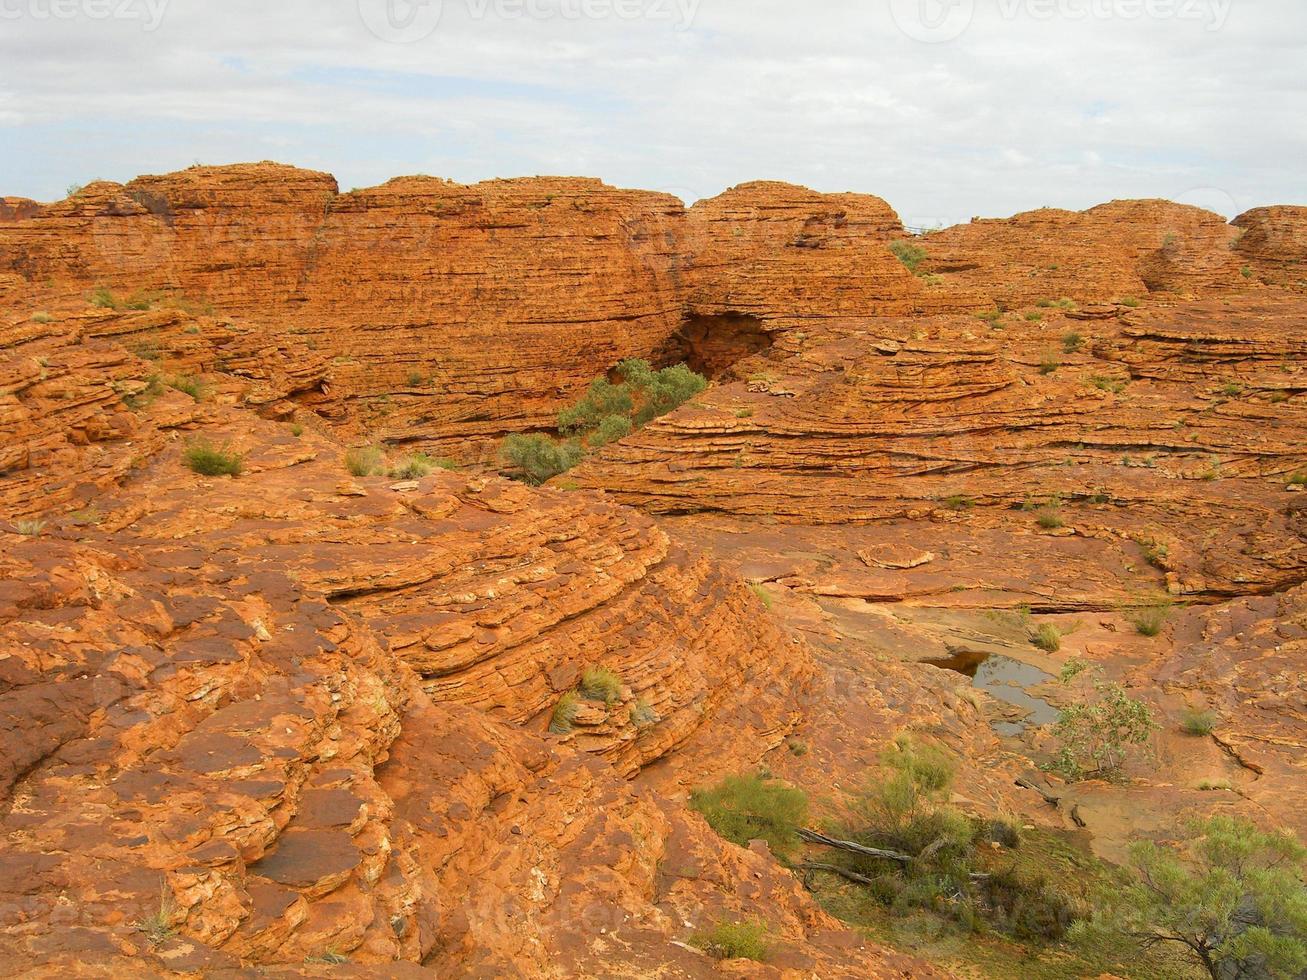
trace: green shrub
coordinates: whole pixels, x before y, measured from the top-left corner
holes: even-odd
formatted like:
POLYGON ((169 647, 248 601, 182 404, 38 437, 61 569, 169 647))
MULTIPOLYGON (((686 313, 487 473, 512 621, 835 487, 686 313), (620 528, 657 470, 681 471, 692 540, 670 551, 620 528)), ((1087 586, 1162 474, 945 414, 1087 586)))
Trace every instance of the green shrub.
POLYGON ((592 448, 601 448, 629 436, 634 430, 633 422, 625 416, 613 415, 603 420, 590 436, 589 443, 592 448))
POLYGON ((558 420, 559 431, 565 435, 581 435, 598 429, 605 420, 614 417, 628 418, 635 408, 630 387, 626 382, 616 385, 603 378, 593 380, 586 395, 575 405, 560 412, 558 420))
POLYGON ((1302 471, 1297 473, 1296 473, 1290 478, 1289 485, 1292 486, 1307 486, 1307 471, 1302 471))
POLYGON ((42 312, 37 312, 32 315, 31 319, 38 324, 49 324, 55 321, 55 317, 48 313, 42 312))
POLYGON ((1071 354, 1079 352, 1084 346, 1084 339, 1082 335, 1077 332, 1071 332, 1064 336, 1063 341, 1063 348, 1066 353, 1071 354))
POLYGON ((1031 633, 1031 643, 1040 649, 1050 653, 1056 653, 1061 649, 1062 639, 1062 633, 1056 625, 1049 623, 1043 623, 1031 633))
POLYGON ((1107 376, 1096 375, 1091 377, 1088 383, 1093 387, 1099 390, 1107 391, 1118 394, 1124 391, 1128 384, 1128 380, 1114 378, 1107 376))
POLYGON ((889 244, 890 250, 901 263, 914 275, 919 274, 920 267, 928 256, 923 248, 908 240, 897 240, 889 244))
POLYGON ((118 302, 111 291, 105 287, 97 287, 88 298, 91 305, 101 308, 112 309, 117 309, 118 302))
POLYGON ((179 375, 165 377, 162 382, 169 387, 191 396, 196 401, 203 400, 203 385, 201 379, 191 376, 179 375))
POLYGON ((1246 265, 1241 268, 1241 274, 1244 278, 1251 279, 1254 274, 1252 268, 1246 265))
POLYGON ((431 473, 437 466, 436 461, 424 453, 419 452, 412 455, 400 465, 391 469, 390 476, 395 479, 411 481, 422 479, 431 473))
POLYGON ((1140 306, 1140 302, 1138 299, 1131 297, 1125 297, 1119 301, 1121 305, 1131 308, 1136 308, 1140 306))
POLYGON ((754 839, 765 840, 773 854, 784 860, 794 852, 799 842, 795 832, 807 822, 808 800, 804 791, 753 774, 728 777, 714 787, 697 789, 690 796, 690 807, 701 814, 718 835, 744 848, 754 839))
POLYGON ((1100 938, 1125 959, 1164 942, 1185 952, 1195 972, 1220 980, 1265 980, 1302 977, 1307 970, 1307 850, 1289 831, 1265 831, 1248 821, 1223 815, 1188 824, 1189 839, 1176 846, 1137 841, 1129 851, 1134 880, 1127 885, 1103 890, 1093 917, 1078 930, 1085 939, 1100 938))
POLYGON ((228 475, 238 477, 243 471, 243 461, 240 455, 229 451, 226 444, 219 448, 204 440, 198 440, 189 444, 184 451, 183 458, 186 465, 197 474, 208 476, 228 475))
POLYGON ((1030 322, 1039 322, 1043 320, 1043 314, 1037 311, 1030 311, 1025 314, 1025 319, 1030 322))
POLYGON ((587 668, 583 673, 579 687, 579 693, 587 700, 600 702, 610 705, 617 703, 621 698, 622 683, 620 676, 606 667, 587 668))
POLYGON ((1131 621, 1139 634, 1148 637, 1154 637, 1159 636, 1166 624, 1169 614, 1169 609, 1163 605, 1139 611, 1131 617, 1131 621))
POLYGON ((1130 747, 1147 744, 1158 727, 1148 705, 1129 697, 1121 685, 1103 679, 1100 671, 1081 660, 1073 660, 1066 665, 1060 679, 1068 687, 1079 678, 1088 678, 1089 682, 1076 692, 1076 697, 1063 711, 1052 731, 1059 744, 1058 754, 1050 767, 1070 782, 1093 778, 1114 779, 1120 773, 1130 747))
POLYGON ((646 361, 635 359, 621 362, 617 371, 636 389, 638 403, 633 421, 637 427, 673 411, 707 389, 707 380, 683 364, 653 372, 646 361))
POLYGON ((1182 713, 1181 724, 1182 730, 1187 734, 1195 736, 1209 736, 1214 732, 1219 721, 1219 716, 1214 712, 1206 710, 1187 709, 1182 713))
POLYGON ((773 599, 769 591, 760 583, 751 583, 750 588, 763 603, 768 610, 771 610, 773 605, 773 599))
POLYGON ((411 371, 406 378, 407 386, 411 388, 421 386, 424 381, 424 377, 419 371, 411 371))
POLYGON ((300 438, 304 432, 304 426, 300 424, 296 423, 290 426, 290 433, 296 438, 300 438))
POLYGON ((1062 366, 1060 361, 1055 357, 1050 356, 1045 358, 1041 361, 1039 369, 1041 374, 1046 376, 1056 373, 1062 366))
POLYGON ((1059 529, 1064 527, 1065 523, 1059 512, 1055 509, 1049 508, 1041 511, 1038 516, 1037 522, 1040 527, 1047 530, 1059 529))
POLYGON ((795 738, 789 738, 786 743, 786 747, 797 759, 805 756, 809 753, 810 748, 807 742, 801 739, 795 738))
POLYGON ((969 497, 962 495, 954 495, 944 499, 943 503, 950 509, 956 511, 964 511, 970 509, 975 506, 975 502, 969 497))
POLYGON ((643 730, 656 726, 662 719, 646 699, 638 699, 630 711, 630 719, 633 726, 638 729, 643 730))
POLYGON ((563 694, 554 709, 548 731, 553 734, 564 735, 572 731, 580 709, 579 697, 575 692, 570 691, 563 694))
POLYGON ((344 464, 348 472, 355 477, 366 477, 378 474, 384 470, 384 456, 380 448, 371 446, 353 448, 347 451, 344 460, 344 464))
POLYGON ((562 443, 542 434, 524 435, 516 434, 507 437, 501 447, 501 456, 517 473, 524 482, 534 486, 539 486, 556 476, 573 468, 582 460, 583 452, 580 442, 573 439, 562 443))
POLYGON ((767 925, 760 921, 728 922, 719 923, 707 932, 697 933, 690 938, 690 943, 716 959, 725 960, 745 959, 764 963, 769 956, 768 931, 767 925))

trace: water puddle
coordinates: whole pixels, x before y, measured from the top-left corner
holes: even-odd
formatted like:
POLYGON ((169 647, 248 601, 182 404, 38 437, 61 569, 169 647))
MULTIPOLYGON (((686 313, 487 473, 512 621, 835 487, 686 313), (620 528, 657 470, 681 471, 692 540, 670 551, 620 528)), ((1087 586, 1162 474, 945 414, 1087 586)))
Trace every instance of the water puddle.
POLYGON ((1012 705, 1025 713, 1021 721, 993 721, 992 726, 999 735, 1014 736, 1022 734, 1028 725, 1041 726, 1056 723, 1061 717, 1060 711, 1043 699, 1029 693, 1026 689, 1051 680, 1051 675, 1035 667, 1001 655, 971 652, 963 652, 945 659, 925 661, 933 666, 954 671, 972 678, 974 687, 982 690, 999 701, 1012 705))

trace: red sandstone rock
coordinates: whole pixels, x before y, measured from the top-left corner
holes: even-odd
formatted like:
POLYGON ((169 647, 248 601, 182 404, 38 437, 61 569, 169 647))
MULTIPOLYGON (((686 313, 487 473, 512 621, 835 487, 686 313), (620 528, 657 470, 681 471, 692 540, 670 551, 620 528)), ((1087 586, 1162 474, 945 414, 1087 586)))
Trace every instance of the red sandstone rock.
POLYGON ((1243 232, 1235 244, 1236 253, 1250 263, 1249 272, 1271 283, 1288 287, 1301 288, 1307 278, 1307 207, 1278 206, 1253 209, 1233 220, 1232 224, 1243 232))

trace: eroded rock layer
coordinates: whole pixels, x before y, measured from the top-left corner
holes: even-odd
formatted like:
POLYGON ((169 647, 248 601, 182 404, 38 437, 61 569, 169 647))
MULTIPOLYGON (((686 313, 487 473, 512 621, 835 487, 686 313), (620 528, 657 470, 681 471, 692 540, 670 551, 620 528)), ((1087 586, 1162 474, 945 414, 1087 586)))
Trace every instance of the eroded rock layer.
POLYGON ((1237 253, 1249 262, 1247 276, 1256 276, 1267 282, 1285 287, 1302 288, 1307 281, 1307 207, 1277 206, 1254 209, 1236 218, 1232 224, 1242 232, 1235 246, 1237 253))
POLYGON ((996 331, 982 321, 952 317, 883 320, 877 330, 813 343, 744 382, 724 386, 587 461, 571 478, 656 513, 718 512, 804 524, 848 524, 915 520, 1032 526, 1040 508, 1062 508, 1056 533, 1122 539, 1149 552, 1174 594, 1238 594, 1282 588, 1302 580, 1307 560, 1300 496, 1285 487, 1306 462, 1307 322, 1295 297, 1282 297, 1133 312, 1119 319, 1080 321, 1051 313, 1045 323, 1010 316, 996 331))
POLYGON ((393 441, 462 442, 550 424, 557 410, 589 380, 626 356, 661 358, 681 323, 681 297, 672 277, 682 205, 671 196, 613 189, 596 180, 549 178, 497 181, 468 186, 426 177, 395 179, 384 186, 342 195, 329 175, 269 164, 191 170, 119 184, 99 182, 25 220, 8 221, 0 235, 0 271, 84 290, 99 286, 125 294, 164 289, 297 338, 331 363, 311 406, 345 424, 366 424, 376 436, 393 441))
POLYGON ((1085 304, 1143 297, 1153 290, 1188 294, 1240 284, 1240 262, 1230 249, 1237 234, 1218 214, 1161 200, 1116 201, 1080 212, 1046 208, 1003 219, 984 219, 926 234, 915 241, 927 253, 920 270, 939 277, 941 289, 982 295, 1005 310, 1067 297, 1085 304))

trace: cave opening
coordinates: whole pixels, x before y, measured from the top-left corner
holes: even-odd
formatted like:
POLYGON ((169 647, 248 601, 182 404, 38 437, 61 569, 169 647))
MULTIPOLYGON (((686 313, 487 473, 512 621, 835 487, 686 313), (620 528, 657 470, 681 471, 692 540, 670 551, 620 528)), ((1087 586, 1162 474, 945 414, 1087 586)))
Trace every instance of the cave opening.
POLYGON ((717 315, 692 315, 687 318, 673 341, 675 349, 671 351, 669 363, 685 363, 693 370, 714 381, 723 378, 740 360, 770 350, 774 341, 763 320, 755 316, 735 313, 717 315))

